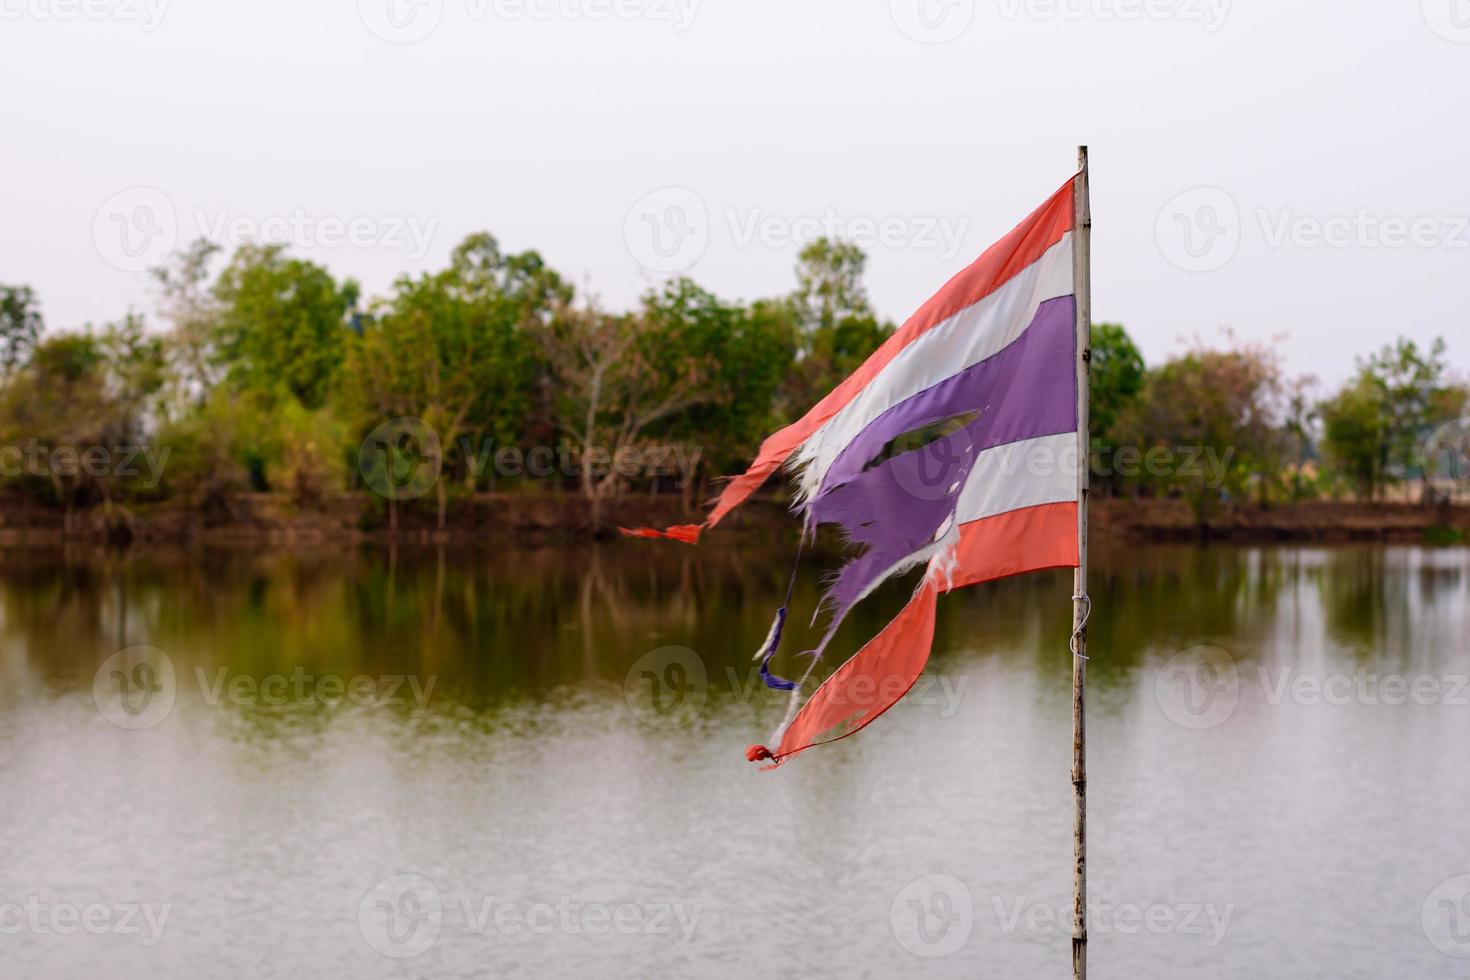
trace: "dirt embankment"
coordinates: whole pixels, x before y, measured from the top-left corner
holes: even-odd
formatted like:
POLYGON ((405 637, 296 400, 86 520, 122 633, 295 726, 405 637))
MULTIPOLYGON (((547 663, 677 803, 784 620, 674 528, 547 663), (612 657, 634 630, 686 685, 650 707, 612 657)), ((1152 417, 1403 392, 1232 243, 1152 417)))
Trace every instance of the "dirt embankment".
MULTIPOLYGON (((573 493, 480 494, 455 497, 447 506, 443 530, 432 496, 398 504, 390 509, 382 499, 370 493, 347 494, 306 507, 292 502, 284 494, 239 494, 198 510, 163 504, 87 509, 67 513, 22 497, 0 496, 0 543, 44 542, 68 538, 130 542, 179 542, 284 544, 393 538, 416 541, 521 538, 529 540, 584 540, 590 537, 616 535, 618 526, 659 526, 700 521, 703 515, 686 509, 677 495, 635 495, 604 502, 599 531, 594 531, 590 502, 573 493)), ((784 506, 773 500, 758 500, 724 522, 733 527, 778 529, 789 524, 784 506)))
MULTIPOLYGON (((508 538, 534 540, 583 540, 594 535, 589 504, 574 494, 480 494, 451 500, 442 532, 431 499, 398 505, 395 529, 383 500, 368 494, 345 495, 310 508, 295 505, 279 494, 242 494, 202 511, 159 505, 77 511, 69 515, 26 498, 0 496, 0 543, 49 542, 63 539, 261 544, 282 544, 386 538, 429 541, 508 538)), ((1134 500, 1095 498, 1089 508, 1093 536, 1125 540, 1318 541, 1464 541, 1470 534, 1470 506, 1436 507, 1398 503, 1373 504, 1321 501, 1294 504, 1218 506, 1202 525, 1186 501, 1162 499, 1134 500)), ((700 521, 702 512, 688 510, 676 496, 631 495, 605 503, 600 535, 616 534, 616 526, 659 526, 700 521)), ((795 535, 797 528, 783 500, 772 494, 753 499, 721 524, 721 534, 795 535)))
POLYGON ((1094 498, 1089 507, 1090 526, 1096 533, 1123 539, 1144 540, 1317 541, 1331 542, 1384 540, 1388 541, 1463 540, 1470 529, 1470 506, 1429 506, 1401 503, 1363 503, 1336 501, 1313 501, 1264 507, 1257 504, 1218 506, 1211 510, 1205 523, 1201 524, 1189 504, 1182 500, 1164 499, 1129 500, 1094 498))

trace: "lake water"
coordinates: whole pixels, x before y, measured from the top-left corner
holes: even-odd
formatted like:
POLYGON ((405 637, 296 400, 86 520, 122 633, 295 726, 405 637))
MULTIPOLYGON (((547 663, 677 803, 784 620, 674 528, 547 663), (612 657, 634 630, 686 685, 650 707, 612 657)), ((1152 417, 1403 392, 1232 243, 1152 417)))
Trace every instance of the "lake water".
MULTIPOLYGON (((750 661, 785 587, 790 548, 755 549, 715 538, 697 548, 650 542, 542 550, 337 549, 268 553, 7 550, 0 559, 0 970, 6 977, 1061 977, 1070 976, 1069 573, 1045 573, 944 596, 930 672, 907 700, 857 736, 765 773, 743 760, 746 744, 767 740, 784 703, 757 686, 750 661)), ((1097 550, 1089 677, 1091 962, 1093 977, 1465 977, 1470 974, 1470 557, 1466 549, 1145 546, 1097 550)), ((859 608, 833 650, 849 651, 903 605, 906 587, 894 586, 859 608)), ((815 565, 796 589, 796 619, 817 597, 815 565)))

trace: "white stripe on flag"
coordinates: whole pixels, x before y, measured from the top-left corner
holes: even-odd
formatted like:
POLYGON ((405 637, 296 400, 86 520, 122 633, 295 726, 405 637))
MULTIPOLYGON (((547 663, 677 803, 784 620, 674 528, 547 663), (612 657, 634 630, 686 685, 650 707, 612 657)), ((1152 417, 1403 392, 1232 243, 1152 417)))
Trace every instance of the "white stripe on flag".
POLYGON ((960 494, 955 521, 960 524, 1031 506, 1077 500, 1077 437, 1074 431, 1028 439, 990 448, 981 452, 960 494))

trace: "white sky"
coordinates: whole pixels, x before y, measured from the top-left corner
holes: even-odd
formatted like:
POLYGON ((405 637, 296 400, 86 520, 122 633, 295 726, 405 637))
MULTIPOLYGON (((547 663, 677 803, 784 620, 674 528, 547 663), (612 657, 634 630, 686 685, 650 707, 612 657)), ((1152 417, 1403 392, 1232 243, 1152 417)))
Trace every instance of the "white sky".
POLYGON ((1467 322, 1470 5, 1466 0, 1233 0, 589 0, 218 0, 0 0, 0 282, 33 284, 52 329, 118 317, 129 305, 151 310, 152 287, 135 267, 229 218, 237 238, 261 226, 295 240, 296 250, 382 294, 397 273, 437 268, 464 233, 487 228, 511 251, 532 247, 611 306, 626 306, 657 276, 643 265, 676 264, 718 294, 745 299, 788 291, 802 218, 892 222, 890 241, 870 246, 869 291, 879 312, 898 321, 1071 174, 1077 142, 1092 146, 1095 318, 1124 321, 1152 363, 1180 347, 1180 338, 1229 326, 1247 338, 1282 340, 1290 368, 1339 381, 1355 356, 1397 335, 1447 337, 1455 364, 1470 368, 1467 322), (664 220, 668 262, 650 249, 650 220, 664 220), (358 245, 337 245, 329 236, 354 218, 358 245), (387 44, 395 22, 419 41, 387 44), (1312 239, 1325 223, 1335 243, 1312 239))

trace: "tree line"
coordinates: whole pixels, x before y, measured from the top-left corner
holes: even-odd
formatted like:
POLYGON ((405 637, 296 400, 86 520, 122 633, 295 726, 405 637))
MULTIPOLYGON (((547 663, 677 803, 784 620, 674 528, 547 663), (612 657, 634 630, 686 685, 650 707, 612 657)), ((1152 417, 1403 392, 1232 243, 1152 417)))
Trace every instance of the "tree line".
MULTIPOLYGON (((156 308, 97 326, 50 331, 31 287, 0 285, 0 485, 67 511, 127 521, 138 508, 158 503, 224 513, 238 493, 272 490, 309 509, 372 483, 362 440, 390 418, 417 418, 438 437, 425 451, 437 477, 425 502, 376 501, 396 520, 395 506, 433 506, 441 526, 456 495, 541 488, 583 494, 597 510, 608 498, 637 489, 679 491, 692 504, 709 479, 742 469, 765 434, 799 415, 862 362, 895 328, 873 311, 863 286, 866 256, 852 243, 818 238, 800 251, 790 292, 749 302, 723 299, 688 278, 674 278, 647 291, 630 311, 608 311, 531 251, 508 253, 486 232, 455 246, 444 269, 397 278, 387 296, 366 300, 357 283, 275 245, 245 245, 228 257, 208 241, 197 241, 152 272, 156 308), (553 448, 565 463, 549 475, 508 474, 484 461, 494 447, 553 448), (650 447, 677 447, 693 467, 678 474, 611 464, 650 447), (145 466, 121 465, 118 453, 146 446, 145 466)), ((1289 377, 1269 346, 1224 337, 1149 367, 1122 325, 1102 322, 1093 328, 1091 431, 1096 488, 1107 494, 1185 495, 1203 515, 1217 500, 1289 501, 1328 496, 1378 500, 1397 484, 1423 479, 1423 438, 1436 424, 1466 414, 1467 386, 1452 377, 1442 340, 1424 348, 1402 338, 1359 360, 1356 374, 1338 390, 1319 396, 1311 378, 1289 377)), ((383 466, 411 466, 391 445, 383 466)))

